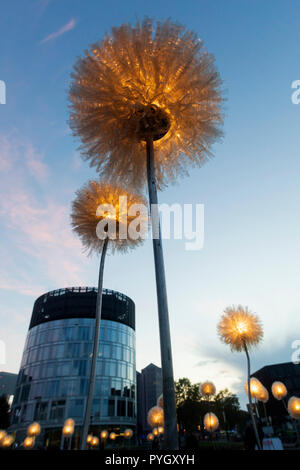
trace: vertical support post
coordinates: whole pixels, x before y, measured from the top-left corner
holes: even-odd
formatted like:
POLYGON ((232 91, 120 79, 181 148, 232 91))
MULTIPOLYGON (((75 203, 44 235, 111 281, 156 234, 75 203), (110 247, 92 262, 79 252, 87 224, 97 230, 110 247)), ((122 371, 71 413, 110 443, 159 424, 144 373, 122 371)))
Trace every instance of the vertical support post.
POLYGON ((81 450, 84 450, 86 447, 86 441, 88 433, 91 415, 95 381, 97 360, 98 354, 99 345, 100 327, 101 320, 102 300, 103 276, 104 269, 104 265, 108 242, 109 239, 107 235, 104 241, 101 256, 99 270, 98 287, 96 307, 95 326, 93 347, 92 360, 89 384, 88 393, 85 409, 84 419, 83 423, 81 441, 81 450))
POLYGON ((248 375, 247 373, 248 379, 247 378, 248 384, 248 389, 249 407, 254 431, 258 447, 258 450, 262 450, 262 447, 260 441, 255 418, 253 411, 252 399, 251 395, 250 382, 250 359, 247 346, 245 342, 244 343, 244 349, 246 354, 247 360, 247 367, 248 375))
POLYGON ((152 227, 152 232, 156 282, 159 324, 162 372, 164 408, 164 444, 166 449, 170 450, 174 450, 178 449, 177 423, 176 414, 176 408, 174 382, 170 333, 165 272, 158 208, 157 188, 155 172, 153 140, 152 136, 147 136, 146 142, 147 156, 147 175, 149 198, 152 227))

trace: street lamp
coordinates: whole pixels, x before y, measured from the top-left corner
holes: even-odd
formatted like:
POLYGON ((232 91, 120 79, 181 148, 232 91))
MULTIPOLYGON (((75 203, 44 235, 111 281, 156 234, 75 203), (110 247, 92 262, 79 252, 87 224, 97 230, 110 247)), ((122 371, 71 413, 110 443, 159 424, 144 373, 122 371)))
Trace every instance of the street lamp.
POLYGON ((133 193, 115 185, 103 184, 95 181, 91 181, 78 191, 73 202, 71 216, 73 229, 81 239, 85 249, 92 253, 101 253, 99 271, 93 347, 92 360, 87 400, 86 401, 81 440, 81 449, 85 450, 90 421, 96 374, 96 369, 99 346, 99 341, 102 305, 102 295, 104 264, 107 250, 111 249, 112 253, 116 250, 123 252, 142 243, 147 225, 141 213, 139 219, 142 228, 138 234, 131 231, 131 224, 136 218, 136 214, 130 210, 135 207, 140 211, 146 207, 146 201, 141 195, 133 193))
POLYGON ((210 147, 221 135, 220 127, 222 120, 220 108, 221 102, 221 82, 214 64, 213 56, 204 52, 202 43, 195 34, 176 24, 169 21, 155 25, 147 18, 141 23, 137 23, 135 27, 127 24, 112 29, 111 37, 106 36, 102 42, 94 44, 75 64, 70 91, 71 112, 70 123, 74 135, 81 137, 84 158, 108 181, 120 182, 128 187, 143 188, 147 183, 152 221, 152 232, 159 320, 165 418, 165 442, 168 449, 178 449, 174 382, 166 283, 158 209, 157 186, 161 189, 180 174, 185 173, 189 164, 201 166, 211 156, 210 147), (154 141, 156 152, 154 156, 154 141))
POLYGON ((263 330, 260 322, 257 316, 249 311, 247 307, 243 308, 240 304, 236 307, 234 306, 226 308, 217 327, 219 336, 222 341, 230 346, 232 351, 240 352, 244 350, 247 358, 248 393, 249 403, 249 408, 253 426, 256 438, 258 449, 262 449, 253 410, 252 404, 250 372, 250 358, 248 349, 259 344, 263 336, 263 330))

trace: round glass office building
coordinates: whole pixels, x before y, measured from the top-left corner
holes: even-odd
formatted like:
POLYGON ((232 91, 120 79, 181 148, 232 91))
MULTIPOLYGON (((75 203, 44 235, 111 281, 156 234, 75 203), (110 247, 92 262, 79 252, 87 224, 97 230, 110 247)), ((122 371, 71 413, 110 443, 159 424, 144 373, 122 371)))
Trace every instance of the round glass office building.
MULTIPOLYGON (((97 288, 75 287, 51 291, 38 298, 35 302, 25 345, 12 408, 11 431, 16 431, 17 441, 23 439, 27 426, 33 421, 39 421, 43 431, 39 441, 42 446, 59 446, 64 419, 73 418, 76 424, 72 447, 78 447, 79 439, 88 387, 94 330, 97 288)), ((103 289, 103 297, 98 359, 90 430, 97 435, 103 429, 116 432, 119 436, 128 427, 135 431, 136 418, 135 315, 135 306, 132 300, 119 292, 103 289)))

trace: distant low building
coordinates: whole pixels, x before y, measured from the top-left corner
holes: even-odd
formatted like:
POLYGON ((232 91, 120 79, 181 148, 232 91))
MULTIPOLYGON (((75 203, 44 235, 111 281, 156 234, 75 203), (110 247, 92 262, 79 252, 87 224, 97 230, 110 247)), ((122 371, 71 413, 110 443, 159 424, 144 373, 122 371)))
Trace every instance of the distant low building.
POLYGON ((139 372, 137 372, 137 423, 139 436, 140 435, 150 432, 151 430, 147 422, 147 416, 149 409, 157 404, 157 399, 162 393, 162 370, 157 366, 151 363, 146 367, 139 372))
POLYGON ((5 395, 10 405, 12 403, 14 394, 15 393, 16 383, 18 375, 14 373, 4 372, 0 372, 0 396, 5 395))
MULTIPOLYGON (((291 362, 276 364, 266 366, 253 373, 252 376, 256 377, 267 389, 269 393, 269 399, 265 406, 267 415, 272 417, 272 425, 279 426, 286 422, 288 415, 286 408, 287 402, 291 396, 296 396, 300 398, 300 364, 295 364, 291 362), (279 381, 284 383, 287 389, 288 393, 287 397, 283 400, 278 401, 273 397, 271 388, 274 381, 279 381)), ((260 414, 263 418, 264 414, 263 405, 259 404, 260 414)))

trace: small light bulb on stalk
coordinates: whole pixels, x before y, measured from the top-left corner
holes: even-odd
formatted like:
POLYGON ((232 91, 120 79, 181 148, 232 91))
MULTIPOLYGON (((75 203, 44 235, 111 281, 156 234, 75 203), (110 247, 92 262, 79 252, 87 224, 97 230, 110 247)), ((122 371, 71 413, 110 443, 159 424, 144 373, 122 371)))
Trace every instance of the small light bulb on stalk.
POLYGON ((35 443, 35 438, 30 436, 28 436, 24 439, 23 443, 23 447, 29 449, 33 448, 35 443))
POLYGON ((148 424, 153 428, 157 426, 162 426, 164 423, 164 412, 162 408, 157 406, 154 406, 149 410, 147 418, 148 424))
POLYGON ((8 435, 7 433, 7 435, 3 437, 0 444, 1 444, 1 447, 7 448, 12 446, 10 445, 12 445, 14 441, 14 437, 12 435, 8 435))
POLYGON ((40 434, 41 430, 40 424, 37 422, 33 422, 27 429, 27 435, 32 437, 37 436, 40 434))
POLYGON ((208 397, 213 395, 216 393, 216 389, 215 385, 211 382, 209 381, 205 381, 207 382, 202 383, 200 387, 200 391, 202 395, 208 397))
POLYGON ((150 442, 154 440, 154 435, 152 433, 148 433, 147 438, 148 441, 150 442))
POLYGON ((205 429, 209 431, 210 432, 214 432, 219 426, 219 421, 217 417, 214 413, 210 412, 208 413, 206 413, 204 417, 204 423, 205 429))
POLYGON ((0 430, 0 445, 2 440, 2 439, 7 436, 7 435, 6 431, 2 430, 0 430))
POLYGON ((275 399, 280 400, 281 400, 286 397, 287 393, 287 389, 284 383, 283 383, 279 381, 275 381, 272 385, 272 393, 275 399))
POLYGON ((127 439, 131 439, 131 438, 133 435, 133 431, 130 429, 126 429, 124 432, 124 437, 127 439))
MULTIPOLYGON (((254 398, 258 399, 259 395, 263 392, 263 386, 260 381, 256 378, 255 377, 251 377, 250 382, 250 388, 251 396, 254 398)), ((249 395, 248 386, 248 381, 244 383, 244 388, 247 396, 249 395)))
POLYGON ((104 430, 102 432, 101 430, 100 436, 102 440, 106 440, 108 437, 108 431, 104 430))
POLYGON ((288 404, 288 411, 291 417, 298 420, 299 418, 300 420, 300 398, 296 397, 297 396, 293 396, 289 399, 288 404))
POLYGON ((111 432, 109 436, 109 437, 113 442, 115 440, 117 436, 116 434, 117 433, 111 432))

